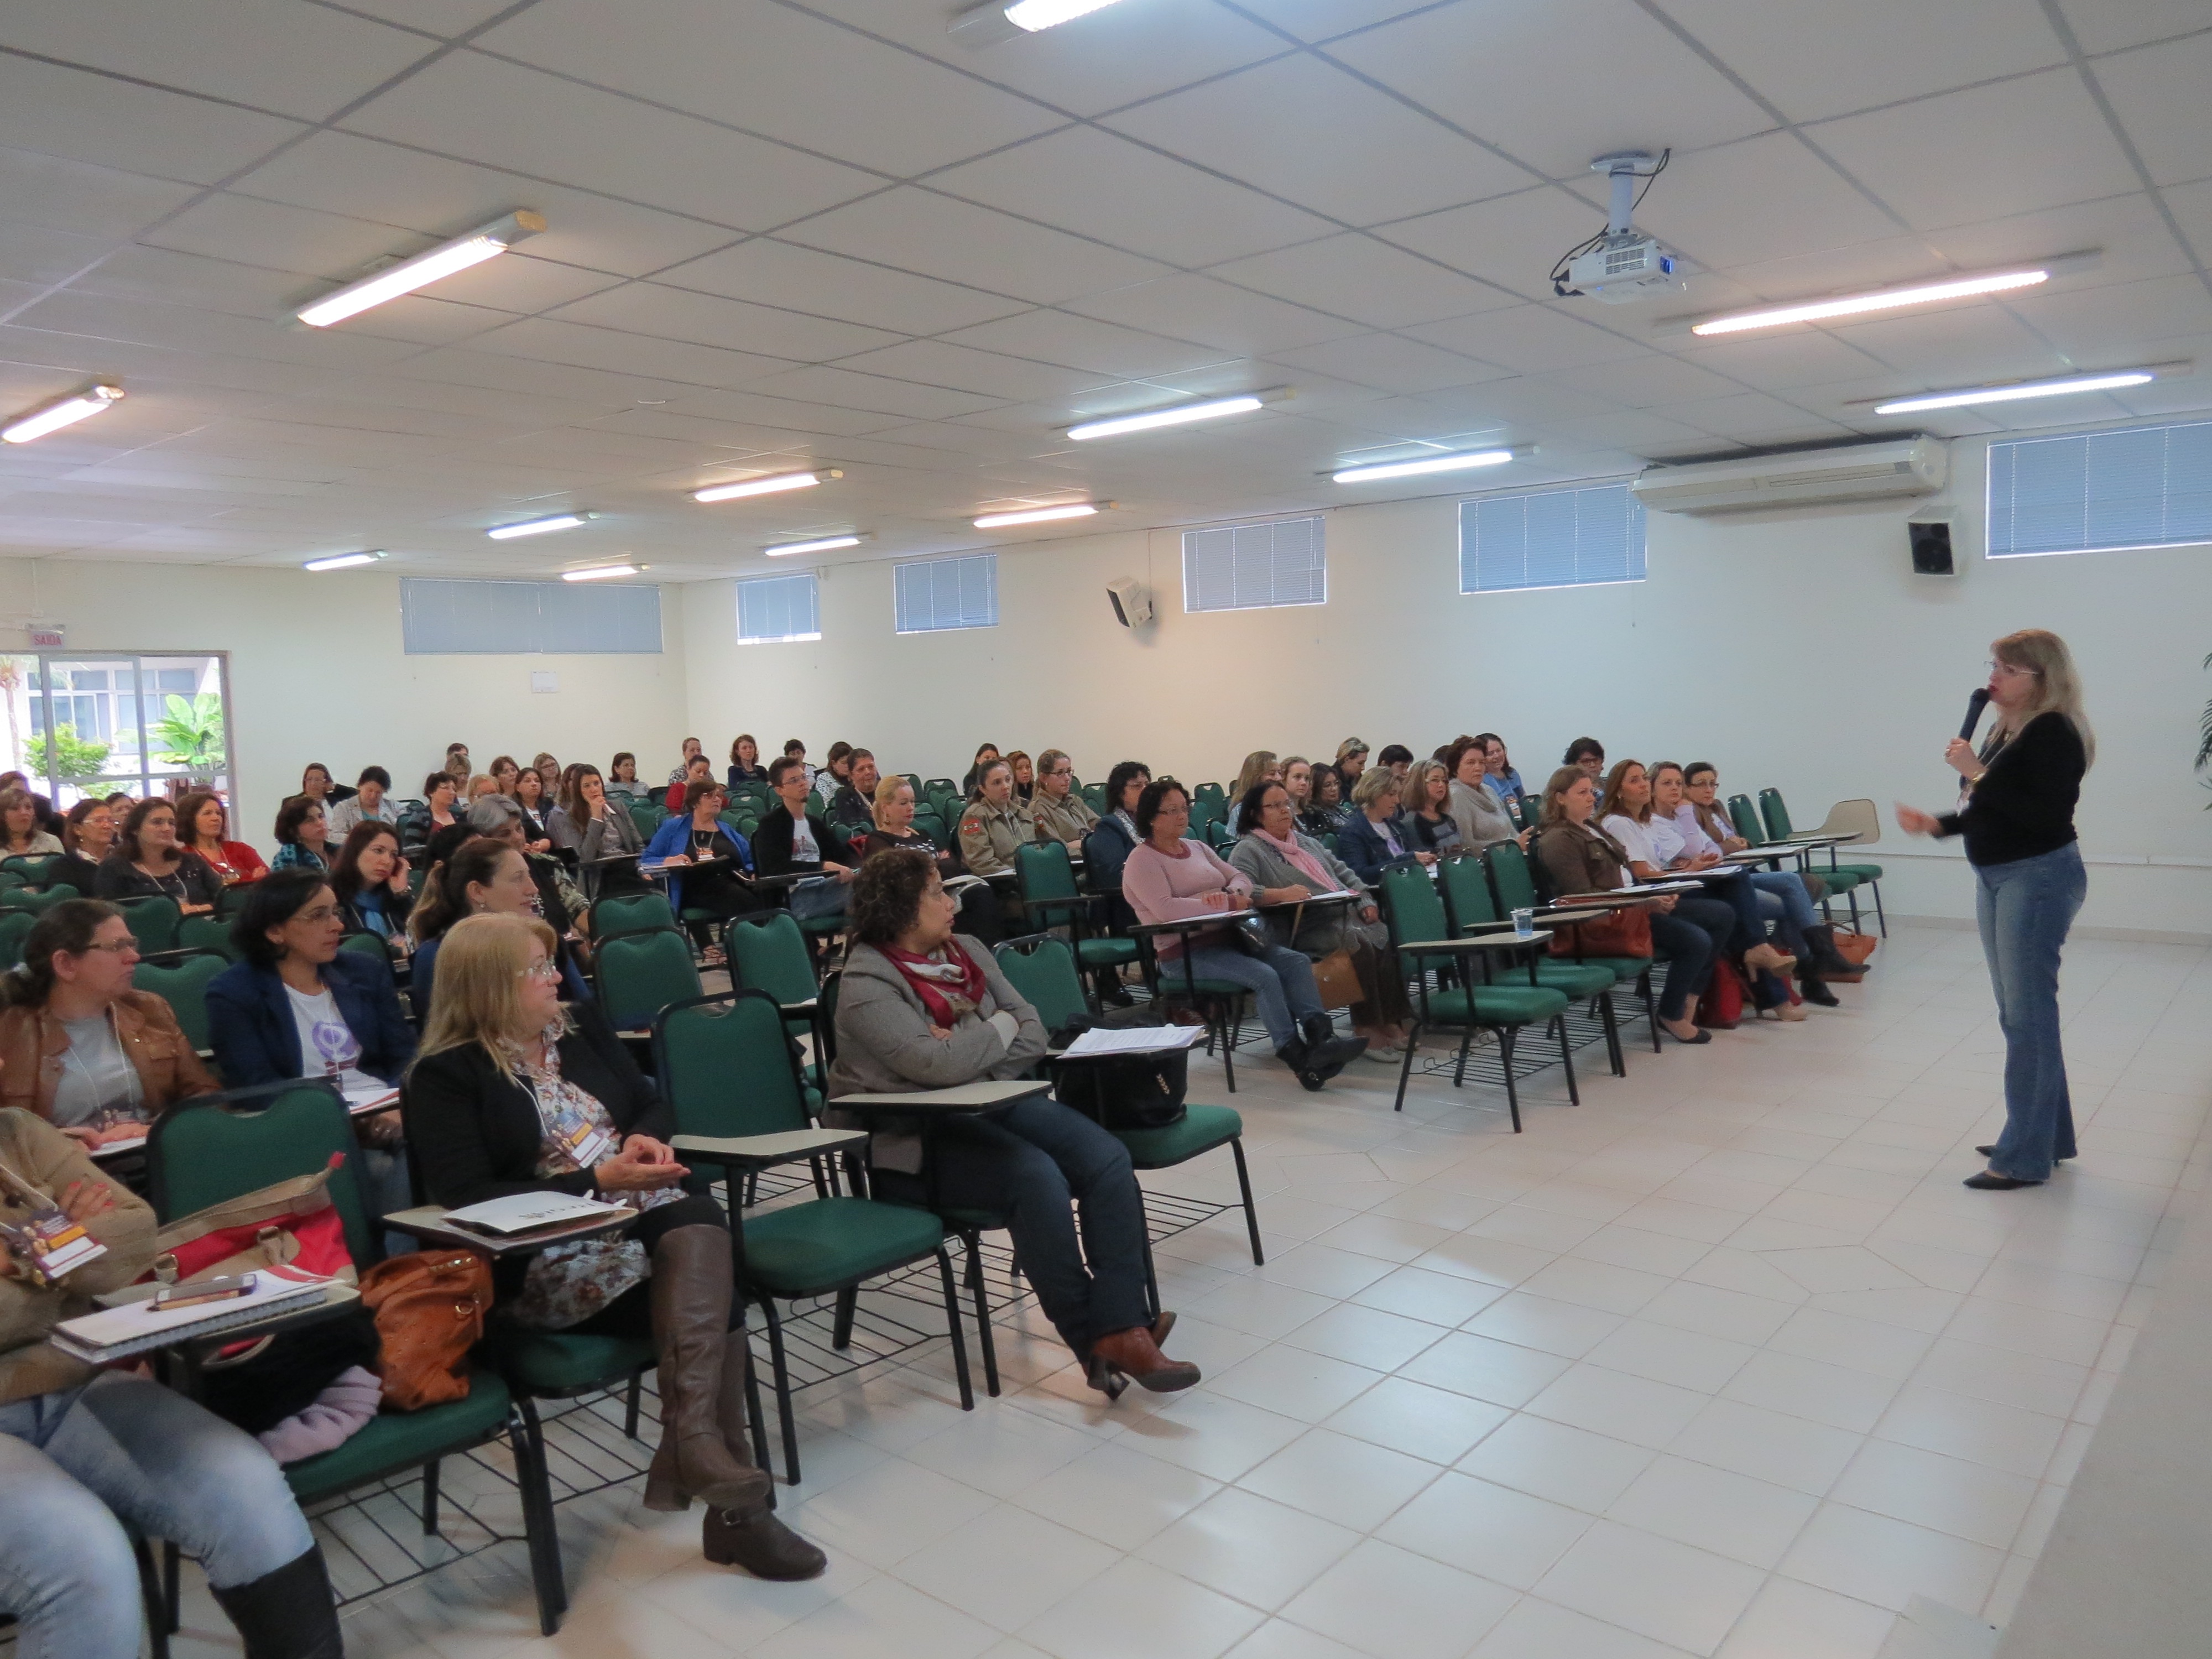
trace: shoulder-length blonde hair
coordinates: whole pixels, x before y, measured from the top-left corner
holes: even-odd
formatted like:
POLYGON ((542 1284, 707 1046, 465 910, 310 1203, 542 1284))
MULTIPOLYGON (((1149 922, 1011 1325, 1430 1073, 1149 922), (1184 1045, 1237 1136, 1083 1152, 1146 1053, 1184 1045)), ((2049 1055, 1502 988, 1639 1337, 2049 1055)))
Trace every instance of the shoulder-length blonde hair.
POLYGON ((1403 785, 1405 806, 1410 811, 1419 813, 1429 810, 1432 804, 1426 799, 1428 781, 1432 774, 1443 773, 1446 780, 1446 792, 1443 800, 1433 804, 1433 809, 1439 816, 1450 817, 1450 775, 1442 760, 1431 758, 1416 760, 1410 764, 1403 785))
POLYGON ((1231 799, 1241 800, 1249 790, 1272 770, 1279 770, 1277 756, 1274 751, 1257 750, 1248 754, 1241 767, 1236 784, 1231 793, 1231 799))
POLYGON ((2049 711, 2061 714, 2071 722, 2083 744, 2086 764, 2094 765, 2095 741, 2085 713, 2081 680, 2068 647, 2060 636, 2044 629, 2023 629, 1994 641, 1992 653, 1998 662, 2033 672, 2036 680, 2033 696, 2018 714, 2016 723, 2007 723, 2008 732, 2014 736, 2037 715, 2049 711))
POLYGON ((558 940, 550 926, 540 919, 485 913, 463 919, 446 932, 440 946, 431 1005, 416 1060, 472 1043, 483 1047, 502 1072, 513 1075, 506 1045, 533 1037, 521 1000, 522 979, 529 968, 532 939, 544 946, 548 961, 555 959, 558 940))

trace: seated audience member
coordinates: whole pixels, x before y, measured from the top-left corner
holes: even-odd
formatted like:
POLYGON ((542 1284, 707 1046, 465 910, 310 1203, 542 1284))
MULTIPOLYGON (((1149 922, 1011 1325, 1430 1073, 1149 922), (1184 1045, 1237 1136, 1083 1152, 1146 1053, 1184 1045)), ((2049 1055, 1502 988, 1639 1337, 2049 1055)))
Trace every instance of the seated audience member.
POLYGON ((397 828, 374 819, 355 826, 338 853, 330 879, 346 930, 370 932, 401 952, 408 949, 406 924, 413 906, 410 866, 401 853, 397 828))
POLYGON ((837 791, 850 782, 853 745, 840 739, 831 744, 824 768, 814 775, 811 787, 817 799, 812 810, 823 811, 835 798, 837 791))
POLYGON ((772 1480, 751 1465, 744 1403, 748 1340, 733 1304, 732 1249, 721 1208, 667 1146, 674 1118, 593 1006, 562 1006, 554 936, 545 924, 512 915, 477 915, 457 922, 445 939, 447 959, 404 1094, 405 1125, 428 1195, 452 1207, 530 1192, 609 1199, 642 1212, 622 1233, 571 1249, 494 1264, 497 1317, 518 1328, 649 1338, 658 1348, 661 1435, 645 1485, 645 1506, 660 1512, 707 1503, 702 1547, 708 1559, 781 1580, 817 1577, 827 1560, 768 1510, 772 1480), (556 1132, 556 1120, 573 1121, 587 1132, 581 1139, 556 1132))
POLYGON ((614 756, 604 781, 605 792, 611 799, 617 800, 626 807, 630 802, 647 799, 650 793, 638 781, 635 756, 632 751, 618 751, 614 756))
POLYGON ((653 884, 641 873, 639 862, 645 843, 625 804, 612 797, 597 769, 584 763, 569 770, 562 804, 549 814, 546 829, 556 845, 574 854, 584 894, 592 902, 602 896, 653 891, 653 884))
POLYGON ((969 872, 989 878, 1012 878, 1016 872, 1015 858, 1018 848, 1036 840, 1035 823, 1028 808, 1013 799, 1012 770, 1009 763, 1001 758, 986 764, 972 799, 963 807, 958 833, 960 852, 969 872))
POLYGON ((319 763, 311 763, 304 769, 299 794, 313 799, 327 808, 344 795, 334 787, 334 780, 328 768, 319 763))
POLYGON ((1459 829, 1462 844, 1477 853, 1510 839, 1525 847, 1528 833, 1517 830, 1486 780, 1487 759, 1486 747, 1478 737, 1456 742, 1447 753, 1445 766, 1450 776, 1449 811, 1459 829))
POLYGON ((483 799, 495 795, 504 798, 506 793, 500 778, 487 775, 479 775, 470 779, 462 788, 456 807, 457 812, 465 812, 483 799))
MULTIPOLYGON (((904 777, 895 775, 881 778, 875 789, 874 828, 856 847, 862 863, 884 850, 909 849, 928 855, 943 881, 964 873, 956 849, 941 848, 912 827, 916 807, 913 787, 904 777)), ((963 885, 957 896, 957 930, 988 946, 996 945, 1003 936, 998 894, 987 884, 963 885)))
POLYGON ((518 775, 511 797, 521 811, 520 823, 526 851, 538 854, 550 854, 556 846, 544 823, 544 815, 552 803, 541 774, 533 768, 525 769, 518 775))
POLYGON ((732 746, 726 782, 733 793, 744 783, 766 782, 767 770, 762 763, 757 740, 750 733, 743 733, 737 738, 732 746))
POLYGON ((669 785, 664 793, 662 803, 665 810, 669 815, 680 815, 685 809, 685 803, 690 784, 713 781, 713 768, 704 756, 695 756, 687 764, 684 778, 669 785))
POLYGON ((1082 858, 1083 841, 1100 818, 1076 789, 1072 757, 1056 749, 1047 749, 1038 758, 1036 791, 1030 803, 1036 841, 1059 841, 1066 846, 1072 858, 1082 858))
POLYGON ((1450 775, 1442 760, 1428 759, 1410 763, 1403 786, 1403 799, 1412 804, 1403 809, 1401 820, 1415 848, 1440 854, 1459 847, 1462 840, 1457 823, 1451 813, 1450 775))
POLYGON ((544 799, 549 804, 557 799, 562 769, 556 757, 546 751, 541 751, 533 757, 532 767, 539 775, 544 791, 544 799))
POLYGON ((82 896, 94 893, 100 866, 112 851, 117 835, 117 818, 112 809, 101 799, 88 796, 72 807, 64 823, 62 836, 64 851, 61 862, 54 867, 48 886, 67 884, 82 896))
POLYGON ((1583 737, 1573 740, 1565 751, 1562 764, 1579 768, 1597 784, 1605 773, 1605 750, 1595 738, 1583 737))
POLYGON ((1317 837, 1336 835, 1352 810, 1345 798, 1346 783, 1334 766, 1319 763, 1313 767, 1313 781, 1310 803, 1300 816, 1300 827, 1307 833, 1317 837))
MULTIPOLYGON (((1530 846, 1557 898, 1570 905, 1577 896, 1620 890, 1634 885, 1626 850, 1593 821, 1598 803, 1597 787, 1579 764, 1557 769, 1544 787, 1540 822, 1530 846)), ((1668 958, 1657 1012, 1661 1024, 1682 1044, 1710 1042, 1711 1032, 1698 1028, 1689 1015, 1708 981, 1717 943, 1710 928, 1674 915, 1677 900, 1672 894, 1657 896, 1647 905, 1655 948, 1668 958)), ((1723 935, 1734 927, 1731 912, 1723 935)))
POLYGON ((747 878, 756 868, 756 853, 744 836, 719 819, 728 799, 722 784, 705 777, 687 787, 685 812, 664 820, 643 851, 639 867, 645 873, 666 871, 669 903, 679 916, 686 909, 710 911, 720 920, 767 908, 768 902, 747 878))
POLYGON ((1267 750, 1255 750, 1247 755, 1241 765, 1236 782, 1229 793, 1230 800, 1240 802, 1247 796, 1253 787, 1261 781, 1280 781, 1282 769, 1275 752, 1267 750))
MULTIPOLYGON (((1760 1010, 1777 1009, 1784 1019, 1803 1019, 1803 1010, 1791 1004, 1784 978, 1795 966, 1794 957, 1767 943, 1765 925, 1752 884, 1739 873, 1716 883, 1698 893, 1683 895, 1674 914, 1714 933, 1717 954, 1740 954, 1746 968, 1756 975, 1756 1005, 1760 1010)), ((1628 852, 1630 873, 1638 881, 1666 880, 1668 859, 1655 846, 1648 828, 1652 819, 1653 790, 1649 773, 1639 763, 1627 758, 1613 766, 1596 813, 1601 829, 1628 852)))
POLYGON ((1370 747, 1363 739, 1355 737, 1346 738, 1336 750, 1334 764, 1347 802, 1357 777, 1365 769, 1370 747))
POLYGON ((1377 757, 1379 764, 1394 774, 1402 785, 1407 770, 1413 757, 1410 750, 1403 744, 1393 744, 1384 746, 1377 757))
POLYGON ((822 816, 851 843, 865 839, 874 826, 874 797, 882 775, 872 751, 856 747, 847 757, 848 780, 835 791, 822 816))
POLYGON ((687 737, 683 740, 679 762, 668 775, 667 783, 673 785, 684 784, 689 781, 690 775, 690 764, 694 759, 703 758, 702 740, 695 737, 687 737))
POLYGON ((1322 1010, 1308 957, 1272 939, 1253 940, 1253 955, 1226 936, 1231 918, 1249 913, 1254 904, 1295 900, 1305 894, 1303 887, 1261 890, 1202 842, 1184 839, 1189 812, 1188 795, 1176 780, 1163 778, 1146 787, 1136 817, 1146 838, 1132 854, 1123 871, 1122 894, 1143 924, 1220 916, 1223 927, 1191 934, 1160 934, 1152 939, 1162 989, 1173 994, 1186 952, 1196 977, 1227 980, 1251 990, 1276 1053, 1310 1091, 1317 1091, 1367 1046, 1364 1040, 1336 1038, 1330 1017, 1322 1010))
POLYGON ((390 774, 381 766, 370 765, 361 771, 354 795, 326 811, 330 837, 341 843, 357 824, 363 822, 398 823, 399 813, 389 799, 391 783, 390 774))
POLYGON ((59 837, 44 830, 38 804, 27 791, 17 787, 0 792, 0 858, 13 856, 44 856, 62 854, 65 849, 59 837))
POLYGON ((1036 792, 1036 770, 1034 763, 1026 751, 1016 750, 1006 757, 1013 781, 1013 799, 1026 807, 1033 802, 1036 792))
POLYGON ((1314 772, 1313 763, 1304 757, 1287 755, 1280 758, 1281 779, 1296 821, 1311 807, 1314 772))
POLYGON ((218 796, 207 793, 187 793, 175 804, 181 838, 188 849, 201 859, 225 886, 257 880, 268 872, 268 866, 251 845, 229 839, 227 809, 218 796))
POLYGON ((420 860, 434 837, 454 825, 457 784, 450 774, 441 772, 428 775, 423 784, 423 799, 404 812, 399 821, 401 845, 410 857, 420 860))
POLYGON ((55 903, 39 918, 24 941, 21 967, 0 977, 0 1107, 26 1109, 52 1123, 87 1147, 144 1137, 149 1124, 179 1100, 215 1091, 217 1086, 182 1031, 168 1003, 157 994, 132 988, 132 971, 140 958, 125 918, 106 902, 79 898, 55 903))
MULTIPOLYGON (((437 959, 444 934, 457 922, 472 915, 500 914, 554 924, 544 913, 544 898, 535 883, 527 856, 509 839, 476 835, 465 842, 430 873, 410 922, 416 943, 410 994, 419 1019, 426 1018, 431 1004, 437 959)), ((562 927, 555 927, 555 958, 562 972, 566 999, 587 1002, 592 998, 562 927)))
POLYGON ((997 745, 988 742, 980 745, 975 753, 973 763, 963 781, 962 788, 963 798, 973 799, 981 781, 982 775, 988 766, 999 761, 1002 756, 997 745))
POLYGON ((756 869, 761 877, 813 876, 823 879, 799 884, 791 889, 787 906, 794 918, 804 921, 846 912, 848 884, 857 874, 857 859, 836 839, 827 822, 811 810, 812 793, 806 785, 803 763, 786 756, 770 765, 770 786, 778 801, 759 824, 751 841, 756 869))
POLYGON ((1328 903, 1303 914, 1282 913, 1269 916, 1270 933, 1316 962, 1341 949, 1350 956, 1363 994, 1349 1009, 1355 1035, 1367 1041, 1364 1059, 1398 1064, 1410 1022, 1410 1008, 1398 964, 1391 953, 1387 927, 1368 888, 1346 865, 1297 828, 1287 789, 1283 784, 1261 781, 1241 799, 1236 819, 1239 838, 1226 860, 1259 890, 1351 891, 1364 895, 1358 905, 1328 903))
POLYGON ((1385 765, 1365 770, 1353 787, 1353 811, 1346 816, 1337 830, 1337 855, 1370 887, 1378 886, 1383 867, 1408 857, 1424 864, 1433 864, 1436 856, 1416 845, 1401 812, 1401 787, 1396 775, 1385 765))
POLYGON ((448 745, 442 769, 453 779, 457 791, 466 783, 472 772, 470 750, 465 744, 455 743, 448 745))
POLYGON ((794 738, 787 740, 782 749, 782 757, 799 761, 811 790, 817 774, 817 769, 806 762, 806 746, 801 739, 794 738))
POLYGON ((986 1115, 946 1118, 933 1128, 927 1154, 916 1124, 892 1116, 859 1121, 836 1109, 837 1098, 856 1093, 909 1092, 1025 1074, 1044 1053, 1047 1038, 1036 1010, 1014 992, 987 948, 955 933, 956 910, 932 861, 915 850, 892 849, 870 858, 855 885, 851 913, 855 941, 846 960, 836 1019, 837 1053, 829 1077, 827 1121, 870 1127, 873 1191, 895 1201, 986 1210, 1008 1218, 1015 1249, 1048 1316, 1099 1390, 1117 1393, 1122 1375, 1158 1393, 1188 1388, 1201 1379, 1196 1365, 1169 1360, 1157 1346, 1170 1320, 1148 1318, 1143 1206, 1127 1151, 1120 1140, 1083 1114, 1048 1098, 1036 1097, 986 1115))
POLYGON ((534 912, 545 919, 564 939, 569 935, 574 921, 587 907, 584 896, 562 862, 554 856, 530 852, 524 840, 520 809, 510 797, 494 795, 481 800, 471 810, 465 823, 469 832, 503 842, 523 852, 538 896, 534 912))
POLYGON ((320 803, 306 795, 294 797, 280 808, 273 833, 278 847, 269 868, 273 872, 298 866, 326 872, 331 854, 327 818, 320 803))
POLYGON ((521 769, 513 756, 501 755, 495 757, 488 769, 488 775, 498 793, 512 796, 516 779, 521 769))
POLYGON ((15 1619, 14 1645, 25 1657, 67 1655, 71 1659, 136 1659, 146 1638, 144 1604, 132 1533, 170 1541, 202 1565, 216 1599, 255 1659, 337 1659, 343 1648, 334 1597, 321 1554, 276 1463, 252 1437, 132 1366, 97 1371, 46 1340, 58 1322, 93 1310, 92 1296, 118 1290, 151 1273, 157 1249, 155 1214, 143 1200, 106 1180, 82 1146, 26 1111, 0 1112, 0 1162, 104 1246, 104 1253, 49 1284, 27 1273, 8 1243, 0 1241, 0 1611, 15 1619))
POLYGON ((47 833, 61 837, 64 816, 55 810, 52 799, 34 789, 27 774, 19 769, 0 772, 0 793, 10 789, 21 789, 31 797, 37 810, 37 825, 47 833))
MULTIPOLYGON (((1093 891, 1118 894, 1127 856, 1145 839, 1136 825, 1135 811, 1145 787, 1152 781, 1149 769, 1140 763, 1124 761, 1113 767, 1107 782, 1108 812, 1101 817, 1084 842, 1086 883, 1093 891)), ((1130 915, 1124 902, 1115 914, 1125 921, 1130 915)))
POLYGON ((166 800, 150 799, 135 804, 125 818, 112 850, 100 864, 95 883, 95 896, 110 900, 165 895, 177 902, 180 915, 212 913, 222 883, 198 856, 179 847, 175 809, 166 800))
POLYGON ((1519 797, 1526 793, 1522 776, 1510 764, 1505 744, 1498 734, 1486 732, 1475 735, 1474 741, 1484 749, 1487 782, 1502 801, 1509 796, 1519 797))
MULTIPOLYGON (((1819 1006, 1838 1006, 1838 999, 1821 977, 1824 973, 1850 973, 1857 971, 1836 949, 1832 927, 1822 919, 1805 875, 1795 870, 1752 869, 1747 877, 1759 896, 1762 915, 1776 921, 1785 947, 1797 958, 1799 990, 1806 1000, 1819 1006)), ((1741 850, 1748 844, 1735 834, 1717 805, 1718 773, 1710 762, 1693 762, 1686 769, 1663 763, 1653 770, 1654 823, 1665 813, 1680 836, 1683 867, 1704 868, 1741 850)), ((1655 847, 1661 846, 1659 831, 1654 830, 1655 847)))

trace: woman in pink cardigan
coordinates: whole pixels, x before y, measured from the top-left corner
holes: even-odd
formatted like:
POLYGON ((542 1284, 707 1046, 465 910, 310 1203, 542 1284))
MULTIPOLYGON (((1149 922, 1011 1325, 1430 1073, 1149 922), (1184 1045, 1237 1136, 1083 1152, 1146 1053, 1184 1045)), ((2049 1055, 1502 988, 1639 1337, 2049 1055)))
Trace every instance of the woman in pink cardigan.
POLYGON ((1340 1039, 1316 991, 1310 963, 1304 955, 1258 933, 1247 947, 1231 936, 1231 918, 1259 904, 1303 898, 1305 890, 1259 890, 1201 842, 1183 838, 1189 815, 1188 796, 1173 779, 1160 779, 1145 787, 1134 817, 1143 841, 1131 854, 1122 871, 1122 896, 1145 924, 1220 915, 1224 926, 1196 933, 1156 935, 1155 952, 1164 963, 1178 962, 1188 949, 1191 971, 1200 977, 1231 981, 1251 991, 1278 1055, 1310 1091, 1316 1091, 1367 1047, 1364 1039, 1340 1039))

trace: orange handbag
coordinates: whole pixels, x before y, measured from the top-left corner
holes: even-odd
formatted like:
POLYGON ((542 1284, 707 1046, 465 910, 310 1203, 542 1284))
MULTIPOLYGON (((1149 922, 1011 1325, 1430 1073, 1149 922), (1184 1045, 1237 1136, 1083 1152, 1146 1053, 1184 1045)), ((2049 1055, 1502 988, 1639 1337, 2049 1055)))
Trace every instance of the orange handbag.
POLYGON ((489 1261, 475 1252, 458 1249, 414 1253, 388 1259, 362 1277, 362 1300, 373 1313, 381 1343, 380 1374, 384 1404, 392 1410, 409 1411, 465 1399, 470 1392, 470 1352, 481 1338, 493 1295, 489 1261))

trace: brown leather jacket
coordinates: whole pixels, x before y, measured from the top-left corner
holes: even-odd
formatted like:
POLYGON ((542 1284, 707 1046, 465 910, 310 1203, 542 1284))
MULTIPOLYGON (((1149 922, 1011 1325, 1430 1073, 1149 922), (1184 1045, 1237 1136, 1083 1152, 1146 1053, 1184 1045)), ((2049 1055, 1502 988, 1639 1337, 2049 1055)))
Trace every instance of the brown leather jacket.
POLYGON ((1627 852, 1595 824, 1578 825, 1564 821, 1543 827, 1534 839, 1535 849, 1552 882, 1555 895, 1564 896, 1620 889, 1628 884, 1621 872, 1629 860, 1627 852))
MULTIPOLYGON (((153 993, 128 988, 118 994, 112 1009, 115 1029, 140 1078, 145 1109, 150 1118, 181 1099, 216 1091, 219 1086, 184 1035, 167 1000, 153 993)), ((69 1040, 61 1023, 46 1008, 18 1006, 0 1012, 0 1108, 23 1108, 50 1121, 69 1040)))

